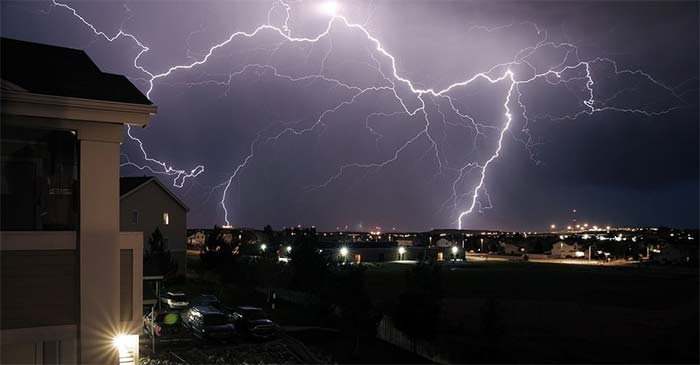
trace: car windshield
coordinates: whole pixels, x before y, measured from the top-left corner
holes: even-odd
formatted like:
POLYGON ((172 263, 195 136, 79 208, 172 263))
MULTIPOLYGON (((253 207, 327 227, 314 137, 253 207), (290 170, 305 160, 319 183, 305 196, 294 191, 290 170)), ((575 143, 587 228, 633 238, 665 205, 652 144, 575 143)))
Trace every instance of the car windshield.
POLYGON ((207 325, 223 325, 228 323, 228 322, 227 318, 223 315, 219 314, 209 314, 204 316, 204 324, 207 325))
POLYGON ((252 309, 250 310, 244 310, 243 312, 245 317, 250 320, 254 320, 267 319, 267 315, 266 314, 263 310, 257 309, 252 309))

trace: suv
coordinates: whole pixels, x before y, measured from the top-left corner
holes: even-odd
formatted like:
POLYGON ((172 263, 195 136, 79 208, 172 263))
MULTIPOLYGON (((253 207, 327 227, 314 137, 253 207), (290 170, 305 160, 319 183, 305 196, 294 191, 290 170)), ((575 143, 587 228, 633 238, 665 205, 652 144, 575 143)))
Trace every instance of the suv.
POLYGON ((220 308, 220 302, 218 298, 214 295, 206 294, 202 294, 190 300, 190 306, 194 307, 195 306, 208 306, 216 308, 220 308))
POLYGON ((186 308, 189 304, 188 298, 184 293, 178 292, 168 292, 161 297, 161 302, 171 309, 181 309, 186 308))
POLYGON ((266 313, 261 308, 246 306, 240 306, 238 307, 228 307, 225 310, 229 318, 236 326, 239 331, 253 337, 266 339, 276 336, 279 331, 279 326, 269 319, 266 313))
POLYGON ((231 323, 226 315, 215 308, 208 306, 196 306, 189 309, 185 314, 183 320, 183 324, 190 329, 194 336, 201 339, 222 340, 230 340, 236 333, 236 327, 231 323))

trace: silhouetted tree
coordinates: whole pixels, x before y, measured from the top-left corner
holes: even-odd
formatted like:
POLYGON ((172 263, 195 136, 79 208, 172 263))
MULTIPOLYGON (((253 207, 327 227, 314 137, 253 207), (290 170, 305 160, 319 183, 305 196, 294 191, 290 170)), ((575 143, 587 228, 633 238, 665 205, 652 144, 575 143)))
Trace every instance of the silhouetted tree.
POLYGON ((148 270, 152 270, 157 274, 163 275, 165 277, 172 277, 177 273, 178 265, 172 257, 162 234, 157 227, 154 232, 149 236, 148 245, 144 259, 145 266, 148 270))
POLYGON ((441 267, 436 264, 419 264, 407 272, 406 281, 406 291, 400 295, 394 314, 394 320, 396 327, 407 335, 414 341, 422 339, 426 340, 433 339, 437 332, 437 327, 442 311, 442 300, 443 296, 441 267))
POLYGON ((365 271, 364 266, 345 266, 333 272, 324 291, 322 301, 338 317, 338 326, 344 333, 354 337, 355 341, 353 353, 358 353, 362 338, 374 338, 381 316, 373 305, 371 298, 366 288, 365 271))
POLYGON ((290 265, 293 273, 292 285, 301 290, 311 293, 318 293, 328 272, 328 266, 326 260, 319 251, 317 239, 315 235, 305 235, 298 237, 290 254, 291 261, 290 265))

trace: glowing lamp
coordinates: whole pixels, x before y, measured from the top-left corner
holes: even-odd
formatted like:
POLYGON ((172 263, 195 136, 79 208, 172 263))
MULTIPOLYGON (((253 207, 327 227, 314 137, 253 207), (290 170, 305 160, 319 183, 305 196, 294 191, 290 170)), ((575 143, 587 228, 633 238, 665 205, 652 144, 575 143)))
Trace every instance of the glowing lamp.
POLYGON ((342 247, 340 250, 340 255, 344 257, 348 255, 348 251, 347 247, 342 247))
POLYGON ((398 251, 399 253, 399 254, 403 255, 406 251, 404 247, 399 247, 398 251))

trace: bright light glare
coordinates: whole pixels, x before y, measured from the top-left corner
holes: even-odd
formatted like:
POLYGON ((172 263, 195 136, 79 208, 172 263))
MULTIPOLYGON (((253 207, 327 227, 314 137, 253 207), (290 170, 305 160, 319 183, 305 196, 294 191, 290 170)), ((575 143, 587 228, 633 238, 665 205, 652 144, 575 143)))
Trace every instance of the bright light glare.
POLYGON ((129 336, 125 335, 118 335, 113 338, 113 346, 118 349, 123 349, 127 347, 130 343, 129 338, 129 336))
POLYGON ((267 247, 266 244, 261 244, 260 247, 262 251, 265 251, 267 247))
POLYGON ((455 255, 458 253, 458 248, 455 246, 453 246, 451 250, 452 250, 452 254, 455 255))
POLYGON ((348 249, 346 247, 342 247, 340 250, 341 257, 342 256, 347 256, 348 252, 348 249))
POLYGON ((330 0, 328 1, 324 1, 324 2, 320 4, 319 9, 322 13, 331 16, 335 16, 338 11, 338 6, 337 2, 330 0))
POLYGON ((291 246, 287 246, 286 249, 286 250, 289 254, 292 250, 292 247, 291 246))
POLYGON ((404 247, 399 247, 398 252, 399 250, 399 254, 403 255, 406 251, 404 247))

